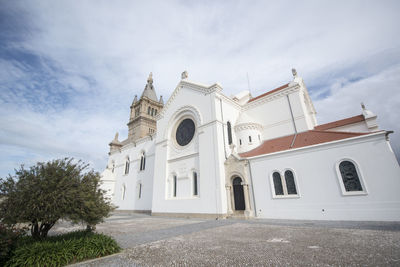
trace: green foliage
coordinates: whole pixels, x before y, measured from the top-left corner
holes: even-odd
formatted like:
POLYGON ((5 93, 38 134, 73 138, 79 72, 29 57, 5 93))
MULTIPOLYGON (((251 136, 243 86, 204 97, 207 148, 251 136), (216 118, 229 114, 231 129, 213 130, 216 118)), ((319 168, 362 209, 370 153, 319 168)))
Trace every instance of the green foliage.
POLYGON ((92 170, 86 171, 88 165, 80 161, 75 161, 69 158, 65 158, 44 163, 38 163, 26 170, 23 165, 19 170, 16 170, 15 176, 10 176, 6 179, 0 179, 0 219, 5 223, 15 224, 16 223, 29 223, 31 227, 31 235, 38 239, 46 237, 48 232, 59 219, 64 219, 88 224, 90 229, 109 215, 113 208, 109 201, 104 196, 104 191, 99 188, 100 182, 100 175, 92 170))
POLYGON ((101 234, 94 233, 89 231, 77 231, 61 235, 48 237, 44 240, 40 240, 38 241, 30 237, 22 239, 17 248, 14 252, 12 258, 7 262, 5 266, 61 266, 90 259, 104 256, 119 252, 121 249, 115 241, 111 237, 101 234))
POLYGON ((5 225, 0 223, 0 266, 4 265, 6 261, 8 261, 11 256, 13 251, 16 247, 17 241, 24 235, 25 235, 27 229, 21 228, 17 228, 14 226, 5 225))

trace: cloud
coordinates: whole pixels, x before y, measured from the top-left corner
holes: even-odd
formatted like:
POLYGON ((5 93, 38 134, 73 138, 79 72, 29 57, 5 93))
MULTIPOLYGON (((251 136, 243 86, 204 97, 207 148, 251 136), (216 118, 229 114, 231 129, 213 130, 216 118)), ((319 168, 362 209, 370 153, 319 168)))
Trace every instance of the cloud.
MULTIPOLYGON (((188 70, 190 79, 204 83, 221 82, 226 96, 247 89, 247 72, 249 76, 252 94, 257 95, 291 80, 291 68, 296 67, 311 92, 321 123, 360 113, 359 102, 364 101, 369 108, 378 114, 381 128, 397 130, 396 114, 399 96, 396 91, 400 45, 398 11, 400 6, 399 1, 338 1, 334 2, 292 1, 269 2, 265 1, 201 1, 197 2, 179 1, 79 1, 31 1, 27 2, 3 1, 0 8, 0 147, 3 162, 0 166, 0 177, 12 171, 19 163, 70 155, 92 162, 97 170, 101 170, 106 163, 108 144, 117 130, 126 137, 130 104, 135 94, 140 95, 144 87, 148 73, 152 70, 157 94, 167 99, 175 87, 183 70, 188 70)), ((392 143, 398 152, 400 140, 395 133, 392 143)))
POLYGON ((318 112, 319 123, 323 123, 346 117, 350 115, 357 115, 362 113, 360 103, 363 102, 367 108, 378 115, 378 124, 381 129, 395 131, 391 138, 391 144, 399 160, 400 156, 400 126, 398 123, 398 115, 400 112, 400 92, 397 87, 400 82, 400 64, 391 67, 366 78, 353 82, 348 82, 345 78, 332 84, 330 90, 330 95, 326 97, 314 101, 315 108, 318 112))

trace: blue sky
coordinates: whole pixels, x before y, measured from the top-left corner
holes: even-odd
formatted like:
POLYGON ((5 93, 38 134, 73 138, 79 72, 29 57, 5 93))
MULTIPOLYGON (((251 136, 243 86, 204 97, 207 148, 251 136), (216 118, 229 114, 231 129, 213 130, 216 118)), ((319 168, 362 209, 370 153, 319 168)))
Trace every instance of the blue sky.
POLYGON ((316 108, 319 124, 360 114, 360 102, 364 102, 368 108, 377 114, 380 128, 395 131, 391 138, 391 143, 396 153, 400 155, 400 127, 399 122, 400 102, 400 21, 399 17, 400 1, 236 1, 12 1, 0 0, 0 178, 5 176, 23 163, 28 166, 40 161, 69 156, 91 163, 100 172, 106 165, 109 142, 117 130, 122 138, 126 138, 130 104, 135 94, 141 95, 149 72, 153 72, 154 83, 158 96, 163 95, 166 101, 180 79, 181 71, 188 70, 190 80, 206 83, 220 82, 227 96, 247 89, 247 72, 250 79, 251 93, 255 96, 288 82, 291 78, 291 68, 295 67, 306 83, 316 108))

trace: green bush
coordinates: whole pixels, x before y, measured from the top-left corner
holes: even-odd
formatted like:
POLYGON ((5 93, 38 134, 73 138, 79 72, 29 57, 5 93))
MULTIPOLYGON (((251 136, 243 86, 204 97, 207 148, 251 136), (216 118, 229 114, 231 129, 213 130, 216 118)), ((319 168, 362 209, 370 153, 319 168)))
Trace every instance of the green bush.
POLYGON ((51 236, 44 240, 37 241, 30 237, 21 239, 16 248, 11 259, 4 266, 62 266, 89 259, 97 258, 119 252, 121 250, 117 243, 110 237, 105 235, 86 231, 78 231, 56 236, 51 236))
POLYGON ((5 225, 0 223, 0 266, 3 266, 10 258, 14 249, 16 248, 16 245, 19 239, 25 234, 26 230, 25 228, 20 229, 13 226, 5 225))

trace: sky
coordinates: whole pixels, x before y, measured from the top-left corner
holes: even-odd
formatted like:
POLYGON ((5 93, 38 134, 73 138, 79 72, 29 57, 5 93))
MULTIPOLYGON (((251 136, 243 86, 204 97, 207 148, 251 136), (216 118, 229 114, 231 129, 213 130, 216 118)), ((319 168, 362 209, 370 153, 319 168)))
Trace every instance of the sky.
POLYGON ((211 85, 216 82, 222 85, 224 94, 229 96, 250 88, 252 95, 256 96, 286 83, 292 80, 291 68, 295 68, 306 84, 316 109, 318 123, 323 123, 361 114, 360 102, 364 102, 367 108, 377 114, 380 128, 395 131, 391 136, 391 144, 396 154, 400 157, 400 15, 400 1, 217 1, 115 1, 87 0, 83 1, 45 0, 38 1, 0 0, 0 177, 4 177, 22 164, 29 167, 37 162, 66 157, 81 159, 98 171, 102 171, 107 163, 108 144, 118 131, 121 139, 126 139, 129 107, 135 95, 141 95, 148 76, 152 71, 156 93, 166 101, 179 82, 181 73, 187 69, 190 80, 211 85))

